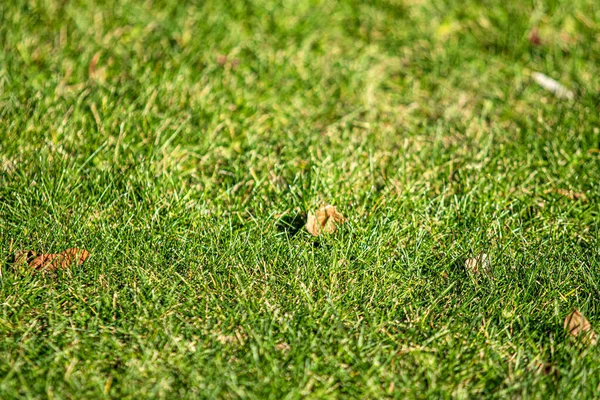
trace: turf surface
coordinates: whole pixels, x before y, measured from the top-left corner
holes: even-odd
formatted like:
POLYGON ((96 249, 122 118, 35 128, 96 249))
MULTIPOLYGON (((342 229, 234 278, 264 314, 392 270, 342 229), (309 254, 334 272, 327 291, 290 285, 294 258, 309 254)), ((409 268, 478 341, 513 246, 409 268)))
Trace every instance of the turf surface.
POLYGON ((577 307, 600 329, 599 201, 600 197, 600 5, 594 0, 554 1, 397 0, 275 1, 7 0, 0 5, 0 398, 97 398, 472 398, 477 397, 592 398, 600 388, 600 349, 568 340, 562 320, 577 307), (15 250, 57 253, 72 247, 86 248, 92 254, 85 264, 51 274, 31 274, 10 264, 15 250), (305 214, 332 203, 348 220, 335 233, 314 237, 301 228, 305 214), (532 81, 533 72, 542 72, 574 90, 574 101, 558 98, 532 81), (490 274, 472 274, 464 268, 466 259, 483 253, 491 258, 490 274))

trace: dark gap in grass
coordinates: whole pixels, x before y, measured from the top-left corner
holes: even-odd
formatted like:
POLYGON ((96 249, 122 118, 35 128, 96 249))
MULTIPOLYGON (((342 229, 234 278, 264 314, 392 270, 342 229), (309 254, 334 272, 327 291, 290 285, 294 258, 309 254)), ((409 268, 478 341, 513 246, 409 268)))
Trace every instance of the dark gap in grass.
POLYGON ((292 237, 296 235, 304 226, 307 220, 307 214, 303 212, 295 214, 289 214, 284 216, 280 218, 276 225, 279 231, 288 235, 292 237))

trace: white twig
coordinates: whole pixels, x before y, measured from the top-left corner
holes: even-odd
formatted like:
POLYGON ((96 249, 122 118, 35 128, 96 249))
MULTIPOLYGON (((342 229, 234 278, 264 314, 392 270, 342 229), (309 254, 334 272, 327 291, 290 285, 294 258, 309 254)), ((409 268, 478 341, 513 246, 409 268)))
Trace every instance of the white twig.
POLYGON ((544 74, 535 71, 532 75, 533 79, 541 86, 545 89, 553 93, 560 98, 565 98, 569 100, 574 100, 574 93, 566 87, 555 80, 551 78, 544 74))

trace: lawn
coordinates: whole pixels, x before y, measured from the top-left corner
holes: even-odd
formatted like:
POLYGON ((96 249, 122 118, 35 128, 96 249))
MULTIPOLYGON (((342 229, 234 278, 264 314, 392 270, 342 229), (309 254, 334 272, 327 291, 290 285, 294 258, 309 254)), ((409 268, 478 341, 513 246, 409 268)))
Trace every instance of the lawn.
POLYGON ((205 1, 149 0, 5 0, 0 6, 0 399, 183 398, 594 398, 600 389, 600 348, 565 333, 562 321, 575 308, 600 332, 600 4, 595 0, 552 1, 400 0, 209 0, 205 1), (42 273, 14 262, 17 250, 56 254, 70 248, 86 249, 91 254, 84 264, 42 273), (343 215, 327 233, 311 236, 304 223, 326 204, 343 215), (536 73, 544 74, 572 90, 572 99, 562 97, 535 82, 536 73), (476 272, 468 260, 485 254, 490 263, 476 272))

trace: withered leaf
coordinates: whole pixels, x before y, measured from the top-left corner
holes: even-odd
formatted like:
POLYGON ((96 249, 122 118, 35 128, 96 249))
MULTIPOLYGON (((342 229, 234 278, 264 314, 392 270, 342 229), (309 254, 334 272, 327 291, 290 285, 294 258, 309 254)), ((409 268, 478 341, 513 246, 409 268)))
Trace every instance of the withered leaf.
POLYGON ((536 27, 535 27, 530 31, 529 36, 529 41, 532 45, 539 46, 542 44, 542 41, 540 37, 538 28, 536 27))
POLYGON ((234 343, 238 342, 236 336, 232 335, 225 335, 221 334, 217 336, 216 340, 220 343, 224 345, 234 343))
POLYGON ((96 52, 90 61, 89 65, 88 66, 88 74, 91 79, 96 79, 97 77, 97 73, 96 68, 101 55, 101 52, 96 52))
POLYGON ((226 55, 218 55, 216 59, 217 63, 221 66, 225 66, 227 64, 228 58, 226 55))
POLYGON ((29 267, 37 271, 54 271, 58 269, 65 269, 75 263, 79 265, 83 264, 89 256, 89 252, 83 249, 71 248, 57 254, 44 254, 36 255, 36 253, 30 250, 22 251, 18 251, 15 256, 15 266, 21 265, 27 263, 29 267))
POLYGON ((289 186, 285 179, 285 178, 282 177, 274 174, 275 173, 271 173, 270 177, 270 181, 272 185, 276 188, 281 190, 289 188, 289 186))
POLYGON ((548 375, 553 375, 557 376, 560 375, 560 372, 553 364, 537 360, 533 362, 533 369, 537 374, 548 375))
POLYGON ((314 236, 318 236, 323 233, 333 233, 337 227, 336 223, 342 223, 346 221, 342 214, 338 212, 336 207, 331 205, 327 205, 322 207, 314 214, 310 212, 308 214, 306 226, 307 231, 314 236))
POLYGON ((286 352, 290 350, 291 349, 290 345, 284 342, 279 343, 275 344, 275 349, 281 351, 286 352))
POLYGON ((587 198, 585 194, 583 193, 576 192, 572 190, 560 189, 558 189, 557 192, 559 194, 566 197, 571 200, 578 201, 587 202, 587 198))
POLYGON ((592 328, 589 322, 578 309, 574 309, 565 319, 564 324, 564 329, 568 331, 571 337, 576 338, 580 338, 583 343, 595 345, 598 339, 596 332, 592 328))
POLYGON ((231 59, 226 55, 218 55, 216 59, 218 65, 222 67, 224 67, 228 66, 232 68, 236 67, 240 64, 240 60, 236 58, 231 58, 231 59))
POLYGON ((320 234, 320 230, 319 223, 316 216, 310 212, 309 212, 307 217, 306 228, 308 232, 314 236, 318 236, 320 234))
POLYGON ((247 339, 247 335, 242 331, 238 330, 239 331, 235 331, 235 334, 230 334, 228 335, 221 333, 216 336, 216 340, 223 345, 234 344, 239 344, 243 345, 245 343, 247 339))
POLYGON ((489 273, 491 262, 489 257, 486 253, 482 253, 476 257, 470 258, 465 261, 465 268, 470 272, 474 274, 489 273))

